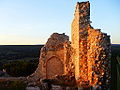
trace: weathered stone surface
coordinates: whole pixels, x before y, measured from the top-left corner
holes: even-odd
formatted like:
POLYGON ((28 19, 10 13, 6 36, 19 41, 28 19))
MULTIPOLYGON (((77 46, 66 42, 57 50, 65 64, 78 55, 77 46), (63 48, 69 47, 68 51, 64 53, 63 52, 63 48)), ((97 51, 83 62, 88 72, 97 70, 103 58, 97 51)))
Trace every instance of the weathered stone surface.
POLYGON ((72 55, 72 59, 74 59, 75 71, 75 75, 77 82, 78 80, 78 85, 80 85, 82 87, 94 86, 98 86, 102 88, 103 89, 110 88, 110 63, 111 49, 111 45, 109 36, 106 34, 101 32, 100 29, 94 29, 90 24, 90 3, 88 2, 83 2, 81 3, 77 3, 76 9, 75 11, 75 15, 74 19, 72 23, 72 47, 74 52, 72 55))
POLYGON ((34 76, 35 74, 35 77, 44 78, 50 78, 48 79, 55 77, 57 75, 61 75, 65 73, 66 73, 66 69, 65 69, 67 65, 69 62, 69 56, 68 58, 69 52, 67 50, 70 43, 69 39, 70 38, 63 33, 64 34, 53 33, 55 34, 52 34, 45 45, 41 50, 41 53, 38 67, 36 71, 33 75, 34 76))
POLYGON ((38 67, 34 74, 33 74, 29 77, 32 77, 32 80, 36 80, 38 81, 41 79, 54 79, 65 83, 67 80, 69 84, 69 81, 74 81, 79 86, 85 88, 94 87, 92 88, 101 89, 99 88, 105 89, 105 90, 110 88, 110 64, 111 52, 111 48, 110 37, 105 33, 103 33, 99 30, 101 29, 95 29, 89 24, 91 23, 90 18, 90 3, 88 2, 83 2, 79 3, 79 1, 76 6, 75 14, 74 15, 74 19, 72 23, 72 38, 70 43, 69 38, 69 37, 64 34, 60 34, 56 33, 52 34, 45 45, 41 50, 41 53, 38 67), (71 77, 76 77, 73 79, 71 79, 71 77), (59 75, 59 79, 58 77, 59 75))

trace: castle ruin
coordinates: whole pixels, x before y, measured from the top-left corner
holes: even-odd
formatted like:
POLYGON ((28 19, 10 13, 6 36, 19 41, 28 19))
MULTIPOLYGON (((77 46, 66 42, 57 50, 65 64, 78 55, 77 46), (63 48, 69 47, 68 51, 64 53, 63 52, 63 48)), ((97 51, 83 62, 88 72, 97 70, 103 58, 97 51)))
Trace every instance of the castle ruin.
POLYGON ((109 37, 106 33, 102 33, 100 29, 95 29, 89 24, 91 23, 90 18, 90 4, 88 1, 86 2, 77 3, 74 16, 74 19, 71 26, 72 30, 72 37, 71 41, 69 41, 69 37, 63 33, 64 34, 61 34, 55 33, 51 35, 47 42, 41 50, 41 51, 38 68, 37 69, 33 75, 34 76, 44 79, 51 79, 55 77, 57 75, 63 75, 75 76, 76 82, 80 87, 95 86, 100 86, 100 87, 105 89, 106 88, 108 89, 110 85, 110 66, 111 50, 110 35, 109 37))

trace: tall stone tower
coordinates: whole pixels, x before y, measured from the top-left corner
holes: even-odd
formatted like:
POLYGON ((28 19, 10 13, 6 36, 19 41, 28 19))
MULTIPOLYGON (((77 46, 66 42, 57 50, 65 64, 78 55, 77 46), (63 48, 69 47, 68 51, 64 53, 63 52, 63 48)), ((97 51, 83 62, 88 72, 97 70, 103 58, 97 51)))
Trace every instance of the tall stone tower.
POLYGON ((83 2, 79 3, 79 1, 76 6, 75 14, 74 15, 74 19, 72 23, 72 45, 71 45, 73 49, 74 54, 73 52, 72 58, 74 62, 75 68, 75 77, 78 83, 81 87, 95 86, 97 85, 104 89, 107 88, 109 88, 110 84, 110 68, 111 48, 110 37, 105 33, 103 33, 99 30, 101 29, 94 29, 90 24, 90 3, 88 2, 83 2))
POLYGON ((80 78, 84 80, 82 82, 86 83, 84 84, 88 83, 88 76, 87 78, 88 74, 87 76, 88 72, 87 59, 87 42, 88 32, 88 28, 90 25, 90 3, 88 2, 84 2, 80 3, 78 2, 76 6, 75 14, 73 15, 75 15, 74 19, 72 23, 72 46, 74 49, 74 55, 73 55, 75 66, 75 75, 76 79, 79 79, 80 78))

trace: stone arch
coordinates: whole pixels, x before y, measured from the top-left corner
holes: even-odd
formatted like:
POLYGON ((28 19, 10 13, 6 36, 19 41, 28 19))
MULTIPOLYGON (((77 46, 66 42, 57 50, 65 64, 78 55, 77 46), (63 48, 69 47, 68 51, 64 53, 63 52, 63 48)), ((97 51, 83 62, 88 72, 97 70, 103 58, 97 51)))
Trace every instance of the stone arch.
POLYGON ((51 78, 55 76, 56 75, 62 75, 64 72, 64 66, 62 61, 57 57, 53 56, 54 57, 49 58, 46 63, 46 78, 51 78))

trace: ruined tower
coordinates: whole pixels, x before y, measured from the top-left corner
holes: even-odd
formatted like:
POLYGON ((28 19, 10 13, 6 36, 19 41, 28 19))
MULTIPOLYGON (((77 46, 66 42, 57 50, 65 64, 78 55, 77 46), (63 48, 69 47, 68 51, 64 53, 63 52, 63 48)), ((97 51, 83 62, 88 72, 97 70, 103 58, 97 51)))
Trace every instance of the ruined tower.
POLYGON ((72 23, 72 45, 73 51, 72 58, 74 62, 75 68, 75 77, 78 82, 78 83, 81 87, 94 86, 98 85, 102 87, 103 88, 109 88, 110 80, 110 61, 111 51, 110 47, 111 45, 109 36, 105 33, 103 33, 99 30, 101 29, 94 29, 90 24, 90 3, 88 2, 83 2, 79 3, 79 1, 76 6, 75 14, 74 15, 74 19, 72 23))
POLYGON ((88 81, 87 72, 88 72, 87 65, 87 41, 88 33, 88 29, 87 29, 90 24, 90 6, 89 2, 85 2, 81 3, 78 2, 76 6, 75 14, 73 15, 75 15, 74 19, 72 23, 72 47, 74 48, 74 52, 73 56, 75 65, 75 75, 76 79, 82 78, 85 83, 89 82, 88 81))
POLYGON ((53 33, 50 37, 47 42, 41 50, 41 51, 38 68, 37 69, 31 76, 35 81, 36 77, 38 79, 46 79, 44 78, 50 79, 54 78, 57 75, 62 76, 63 74, 67 76, 73 76, 78 86, 83 87, 95 87, 100 89, 105 90, 110 88, 110 64, 111 54, 111 50, 110 35, 109 37, 106 33, 102 33, 100 29, 94 29, 90 24, 90 3, 88 2, 83 2, 79 3, 79 1, 76 6, 74 17, 71 28, 72 28, 72 40, 70 43, 69 38, 69 37, 64 34, 53 33))

